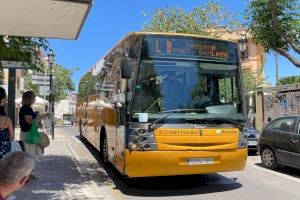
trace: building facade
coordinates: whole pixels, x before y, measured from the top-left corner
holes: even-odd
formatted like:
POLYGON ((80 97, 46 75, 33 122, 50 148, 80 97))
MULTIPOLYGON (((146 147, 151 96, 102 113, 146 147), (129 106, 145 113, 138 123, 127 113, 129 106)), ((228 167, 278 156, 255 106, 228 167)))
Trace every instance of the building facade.
POLYGON ((61 121, 63 120, 63 116, 66 115, 70 115, 74 117, 76 114, 76 109, 77 93, 70 93, 66 98, 62 100, 57 103, 55 103, 55 116, 56 120, 61 121))

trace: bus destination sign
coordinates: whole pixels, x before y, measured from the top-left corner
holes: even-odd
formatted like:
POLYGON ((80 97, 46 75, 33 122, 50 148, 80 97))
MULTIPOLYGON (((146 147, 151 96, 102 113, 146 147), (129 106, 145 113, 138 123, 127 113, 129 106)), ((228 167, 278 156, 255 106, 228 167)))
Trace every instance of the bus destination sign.
POLYGON ((236 45, 233 43, 219 40, 200 38, 196 38, 177 36, 156 36, 152 35, 145 38, 143 49, 143 55, 148 58, 155 57, 168 57, 192 59, 206 60, 223 62, 232 64, 236 62, 237 55, 236 54, 236 45))

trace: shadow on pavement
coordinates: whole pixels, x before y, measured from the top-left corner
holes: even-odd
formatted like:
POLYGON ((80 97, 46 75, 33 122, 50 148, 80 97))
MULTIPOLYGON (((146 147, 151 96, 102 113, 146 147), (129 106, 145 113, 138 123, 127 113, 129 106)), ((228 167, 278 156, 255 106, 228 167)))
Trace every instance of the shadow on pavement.
POLYGON ((258 156, 259 155, 257 151, 258 150, 248 150, 248 156, 258 156))
MULTIPOLYGON (((28 199, 32 200, 53 199, 89 199, 87 194, 84 192, 89 190, 91 184, 89 179, 87 179, 84 173, 79 171, 75 160, 68 156, 44 155, 36 164, 35 170, 35 174, 37 178, 31 180, 20 190, 13 194, 17 199, 28 199)), ((110 181, 106 177, 105 175, 101 175, 101 180, 97 184, 105 184, 110 181)), ((91 165, 88 163, 80 162, 80 165, 91 165)))
POLYGON ((212 193, 228 191, 237 189, 243 186, 239 183, 235 177, 231 179, 226 177, 219 174, 201 175, 170 176, 166 177, 137 178, 126 178, 121 174, 111 165, 104 165, 101 160, 99 156, 99 152, 83 138, 77 136, 83 143, 95 158, 98 162, 102 168, 104 168, 107 173, 114 183, 117 189, 121 191, 124 195, 139 196, 147 197, 164 196, 177 196, 190 195, 212 193))
MULTIPOLYGON (((300 179, 300 170, 295 168, 289 167, 281 166, 276 169, 274 170, 273 171, 287 175, 291 176, 292 177, 300 179)), ((268 169, 264 167, 262 163, 255 163, 255 165, 268 170, 268 169)))

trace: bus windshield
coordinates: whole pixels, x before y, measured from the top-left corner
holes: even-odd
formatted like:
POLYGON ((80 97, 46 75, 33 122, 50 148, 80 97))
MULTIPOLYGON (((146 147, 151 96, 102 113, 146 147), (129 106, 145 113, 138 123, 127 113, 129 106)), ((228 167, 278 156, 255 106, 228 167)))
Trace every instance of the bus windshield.
MULTIPOLYGON (((134 94, 132 114, 134 121, 138 119, 139 114, 144 113, 148 115, 149 120, 154 120, 163 117, 168 111, 181 109, 186 111, 190 110, 190 112, 178 112, 169 116, 168 119, 177 118, 191 119, 212 118, 224 118, 236 120, 244 120, 243 111, 243 107, 241 90, 239 82, 239 68, 237 62, 234 63, 234 56, 230 56, 230 62, 215 60, 210 62, 206 60, 208 54, 204 52, 206 56, 202 56, 201 59, 196 59, 195 55, 190 59, 191 55, 186 53, 181 55, 177 54, 172 54, 171 56, 161 55, 157 55, 151 51, 151 46, 148 41, 147 51, 143 50, 141 51, 148 52, 147 56, 143 56, 140 62, 134 94)), ((160 53, 165 53, 161 46, 152 48, 159 49, 160 53)), ((210 55, 215 55, 213 51, 210 55)), ((187 50, 182 48, 181 51, 187 50)))
POLYGON ((165 61, 143 60, 140 65, 137 83, 135 87, 135 95, 133 107, 133 116, 137 117, 137 113, 149 113, 149 117, 156 118, 160 116, 158 113, 164 112, 169 110, 184 109, 191 109, 195 112, 187 113, 179 113, 171 116, 174 117, 198 117, 194 114, 200 114, 204 117, 221 117, 243 119, 242 111, 241 98, 238 92, 237 76, 238 74, 237 66, 232 66, 216 64, 201 63, 194 61, 188 61, 184 62, 178 61, 165 61), (208 111, 204 114, 195 111, 204 109, 208 111))

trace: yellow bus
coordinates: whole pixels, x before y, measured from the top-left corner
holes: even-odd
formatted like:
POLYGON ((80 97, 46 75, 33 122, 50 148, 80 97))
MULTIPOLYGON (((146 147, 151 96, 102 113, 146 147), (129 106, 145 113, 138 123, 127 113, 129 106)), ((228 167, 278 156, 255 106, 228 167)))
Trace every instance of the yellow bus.
POLYGON ((76 118, 79 125, 80 134, 90 142, 99 152, 104 163, 111 163, 119 172, 128 177, 141 177, 198 174, 243 170, 247 159, 247 143, 243 126, 245 119, 245 105, 241 81, 241 69, 237 43, 228 41, 192 35, 163 33, 130 33, 119 42, 107 55, 100 59, 92 69, 84 75, 79 84, 76 118))

